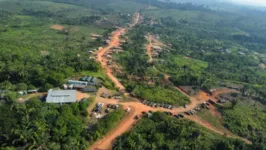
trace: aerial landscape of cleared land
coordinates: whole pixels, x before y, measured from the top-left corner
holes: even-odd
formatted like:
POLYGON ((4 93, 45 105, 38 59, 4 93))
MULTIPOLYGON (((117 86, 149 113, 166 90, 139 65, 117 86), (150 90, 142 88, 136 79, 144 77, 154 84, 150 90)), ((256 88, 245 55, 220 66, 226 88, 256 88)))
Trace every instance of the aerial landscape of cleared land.
POLYGON ((266 150, 266 16, 266 9, 260 7, 239 5, 220 1, 167 0, 163 1, 157 0, 0 0, 0 150, 28 150, 32 149, 47 150, 174 150, 192 149, 199 150, 211 149, 222 150, 266 150))

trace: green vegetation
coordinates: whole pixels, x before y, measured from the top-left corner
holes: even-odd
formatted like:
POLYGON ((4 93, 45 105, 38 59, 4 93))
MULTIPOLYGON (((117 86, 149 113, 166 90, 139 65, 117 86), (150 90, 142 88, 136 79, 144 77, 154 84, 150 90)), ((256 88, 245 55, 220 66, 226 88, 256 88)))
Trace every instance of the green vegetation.
POLYGON ((166 116, 165 114, 159 113, 154 113, 152 118, 144 118, 133 128, 131 132, 126 133, 117 139, 115 144, 113 148, 116 150, 131 149, 141 150, 146 149, 159 149, 163 150, 186 149, 221 149, 219 150, 228 149, 248 149, 248 146, 242 142, 234 139, 230 139, 222 136, 214 134, 199 126, 192 122, 185 120, 179 120, 175 118, 166 116))
POLYGON ((191 58, 187 57, 186 59, 184 56, 177 55, 173 56, 169 55, 170 56, 165 56, 167 57, 167 61, 165 63, 161 64, 158 63, 156 66, 157 69, 167 73, 168 74, 177 74, 181 72, 186 72, 184 73, 190 72, 194 74, 199 74, 205 70, 208 66, 208 63, 206 62, 191 58))
MULTIPOLYGON (((0 146, 9 149, 87 149, 87 143, 91 144, 113 129, 125 114, 122 109, 116 110, 94 124, 88 124, 87 115, 88 102, 84 102, 61 106, 42 103, 35 99, 28 101, 24 104, 19 104, 13 101, 17 98, 17 92, 36 88, 42 91, 61 86, 67 78, 92 75, 103 79, 104 87, 113 88, 113 84, 104 73, 99 64, 93 60, 88 52, 103 45, 109 34, 118 26, 124 26, 132 20, 132 14, 139 10, 143 18, 142 23, 131 29, 125 34, 127 41, 122 46, 124 52, 113 55, 114 60, 123 68, 117 75, 129 92, 141 98, 158 103, 168 103, 177 106, 183 105, 188 102, 187 98, 177 91, 173 86, 192 86, 197 89, 209 90, 218 87, 236 84, 240 85, 241 99, 247 100, 236 100, 222 106, 218 106, 224 118, 224 126, 234 133, 251 140, 253 145, 249 146, 237 140, 227 138, 211 133, 195 124, 185 120, 178 120, 156 112, 152 118, 144 118, 134 127, 132 132, 126 133, 115 142, 114 149, 253 149, 265 150, 265 124, 266 72, 265 68, 266 60, 266 29, 265 12, 236 7, 238 8, 232 12, 210 9, 202 5, 194 5, 190 3, 177 4, 170 1, 148 0, 0 0, 0 127, 0 146), (148 57, 144 46, 147 42, 144 36, 149 33, 168 46, 154 59, 152 64, 148 63, 148 57), (91 33, 104 35, 100 38, 93 39, 89 37, 91 33), (171 83, 164 76, 169 74, 171 83), (255 106, 249 102, 256 102, 255 106)), ((220 125, 219 119, 211 117, 209 111, 203 111, 198 114, 203 118, 216 126, 220 125)))
POLYGON ((76 76, 92 76, 97 77, 102 80, 103 80, 103 86, 104 86, 109 89, 114 89, 114 87, 115 89, 114 84, 104 72, 104 71, 101 67, 97 72, 91 71, 83 71, 73 75, 76 76))
MULTIPOLYGON (((228 103, 220 108, 223 116, 224 118, 224 126, 234 133, 239 135, 243 137, 246 137, 253 140, 255 144, 259 144, 262 146, 266 144, 265 138, 266 132, 265 128, 266 116, 266 107, 261 104, 257 102, 249 100, 238 100, 234 107, 231 103, 228 103)), ((263 147, 260 148, 263 149, 263 147)))
MULTIPOLYGON (((255 16, 255 12, 249 11, 249 15, 236 13, 235 15, 228 12, 211 11, 211 13, 207 11, 178 10, 156 9, 142 11, 146 16, 146 31, 149 31, 159 36, 161 40, 170 45, 172 45, 171 55, 185 56, 208 63, 207 67, 199 69, 196 72, 197 65, 190 63, 190 69, 184 76, 179 69, 180 67, 173 65, 175 61, 167 54, 162 53, 158 58, 166 60, 164 64, 157 65, 160 71, 170 72, 173 77, 183 82, 184 78, 191 79, 191 83, 189 80, 184 83, 177 82, 176 85, 184 84, 188 85, 195 84, 201 87, 206 79, 201 79, 207 77, 210 81, 212 83, 225 80, 230 81, 237 81, 252 84, 257 84, 264 85, 265 77, 266 72, 257 66, 261 63, 265 55, 263 54, 259 56, 258 53, 266 53, 260 50, 265 49, 265 45, 261 41, 264 37, 261 36, 261 32, 265 32, 264 28, 259 28, 254 29, 255 25, 245 20, 251 20, 262 26, 266 24, 266 22, 260 20, 262 19, 263 13, 259 13, 255 16), (149 25, 151 20, 156 23, 156 26, 149 25), (195 83, 194 80, 201 81, 195 83)), ((207 89, 215 87, 208 85, 207 89)), ((180 60, 181 65, 184 60, 180 60)))
POLYGON ((140 97, 146 100, 152 101, 153 102, 160 103, 165 102, 163 103, 173 104, 179 106, 181 106, 188 103, 189 101, 189 99, 180 93, 175 89, 170 87, 168 88, 163 88, 159 86, 137 86, 134 90, 133 92, 135 93, 137 97, 140 97))
POLYGON ((199 117, 211 124, 217 128, 223 128, 222 120, 223 121, 221 117, 221 121, 219 117, 215 116, 213 116, 213 115, 210 111, 205 109, 201 109, 201 111, 197 113, 199 117))
POLYGON ((14 0, 14 1, 0 1, 1 18, 0 27, 1 25, 0 35, 1 33, 0 42, 1 51, 0 62, 0 82, 5 83, 0 89, 15 90, 16 86, 11 86, 5 87, 6 83, 16 85, 23 83, 32 88, 36 87, 43 91, 54 86, 61 86, 65 79, 72 76, 74 72, 80 72, 86 70, 93 72, 100 72, 99 65, 95 62, 89 59, 88 51, 104 43, 100 40, 93 41, 89 37, 91 33, 107 35, 109 31, 108 29, 96 26, 93 22, 83 25, 78 22, 70 25, 62 24, 62 30, 53 29, 53 25, 59 23, 63 23, 60 19, 64 20, 69 13, 73 15, 76 13, 89 15, 92 13, 87 13, 83 11, 92 11, 88 8, 81 8, 78 6, 40 1, 22 1, 24 2, 14 0), (29 10, 34 11, 40 11, 41 15, 35 12, 30 13, 29 10))
POLYGON ((37 99, 33 99, 28 101, 24 104, 19 104, 15 102, 10 99, 4 104, 0 104, 0 121, 2 122, 0 125, 0 144, 1 148, 18 149, 35 149, 39 148, 46 149, 53 149, 57 150, 62 149, 86 149, 87 145, 87 142, 85 138, 84 131, 86 131, 87 117, 87 108, 90 102, 84 101, 79 103, 75 103, 68 105, 59 106, 59 105, 43 103, 37 99))

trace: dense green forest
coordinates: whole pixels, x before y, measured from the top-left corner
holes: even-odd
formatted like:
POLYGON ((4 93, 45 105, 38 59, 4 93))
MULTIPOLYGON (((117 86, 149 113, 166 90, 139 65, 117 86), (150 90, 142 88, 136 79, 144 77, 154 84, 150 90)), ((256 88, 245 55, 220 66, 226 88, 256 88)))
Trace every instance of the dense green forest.
POLYGON ((154 149, 163 150, 186 149, 194 149, 198 150, 203 149, 223 150, 228 149, 248 149, 249 146, 238 140, 231 139, 211 133, 200 127, 194 123, 186 120, 179 120, 175 118, 169 117, 162 113, 154 113, 151 118, 145 118, 140 121, 131 131, 118 138, 114 146, 114 150, 133 149, 139 150, 154 149))
POLYGON ((91 103, 93 99, 67 105, 62 105, 43 103, 37 98, 31 99, 24 104, 18 103, 11 97, 8 97, 6 101, 0 105, 0 121, 4 123, 0 123, 0 146, 4 148, 14 149, 51 149, 55 150, 64 149, 78 149, 83 150, 87 149, 88 145, 94 142, 103 136, 115 127, 125 114, 124 110, 120 108, 108 114, 99 121, 95 123, 89 123, 87 108, 91 103))
POLYGON ((39 149, 37 148, 46 149, 86 149, 87 145, 87 141, 84 134, 86 130, 87 118, 87 108, 89 104, 89 101, 85 101, 78 103, 74 103, 70 105, 65 105, 61 106, 54 104, 41 103, 38 99, 34 99, 26 102, 25 104, 20 104, 15 102, 11 99, 6 102, 6 104, 0 104, 0 118, 1 122, 0 129, 0 146, 4 148, 17 149, 39 149))

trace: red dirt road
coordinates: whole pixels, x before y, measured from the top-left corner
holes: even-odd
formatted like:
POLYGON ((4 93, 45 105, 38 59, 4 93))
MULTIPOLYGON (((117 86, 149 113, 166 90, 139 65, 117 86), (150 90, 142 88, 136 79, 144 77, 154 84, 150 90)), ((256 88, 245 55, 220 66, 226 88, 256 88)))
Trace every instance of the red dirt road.
MULTIPOLYGON (((153 112, 160 111, 162 112, 166 111, 171 112, 174 114, 182 113, 189 110, 193 109, 198 106, 197 105, 202 103, 208 99, 203 98, 201 99, 196 99, 195 97, 191 97, 182 91, 178 88, 176 89, 178 90, 190 98, 191 102, 188 106, 187 108, 181 107, 171 110, 163 108, 156 108, 147 106, 143 104, 138 101, 128 102, 119 102, 118 100, 110 99, 106 99, 98 97, 96 102, 102 102, 106 104, 118 104, 122 105, 124 109, 129 108, 131 108, 131 112, 121 121, 117 127, 105 136, 105 137, 98 141, 90 147, 90 150, 105 150, 110 149, 112 145, 116 138, 120 136, 127 131, 129 131, 137 121, 133 118, 137 115, 141 115, 143 111, 144 112, 153 111, 153 112)), ((223 129, 217 128, 212 125, 206 121, 205 121, 201 119, 195 115, 196 116, 185 116, 186 119, 193 121, 202 126, 216 133, 223 135, 225 135, 232 138, 236 138, 240 139, 249 144, 252 144, 249 140, 242 138, 232 134, 232 133, 224 128, 223 129)), ((217 91, 217 93, 221 93, 221 91, 227 91, 228 92, 232 90, 228 90, 223 89, 217 91)), ((207 95, 204 91, 200 91, 200 95, 207 95)), ((101 92, 101 90, 98 91, 101 92)))
POLYGON ((112 73, 112 69, 107 66, 107 62, 108 60, 103 55, 107 52, 112 48, 119 46, 120 37, 119 39, 119 37, 125 33, 125 29, 123 28, 121 28, 119 29, 113 33, 110 44, 107 46, 99 50, 97 54, 97 59, 101 64, 102 68, 106 69, 105 70, 105 72, 111 80, 112 80, 116 87, 120 89, 121 90, 125 90, 125 88, 120 82, 112 73))
POLYGON ((149 56, 149 63, 152 63, 153 59, 152 61, 152 45, 153 47, 152 42, 152 35, 150 34, 148 34, 148 43, 146 47, 148 56, 149 56))

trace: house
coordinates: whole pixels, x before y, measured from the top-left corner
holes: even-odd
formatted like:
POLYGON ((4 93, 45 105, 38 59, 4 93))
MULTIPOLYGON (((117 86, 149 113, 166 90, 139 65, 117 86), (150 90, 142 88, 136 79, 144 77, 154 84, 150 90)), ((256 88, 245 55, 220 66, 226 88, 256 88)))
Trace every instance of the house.
POLYGON ((28 94, 27 91, 18 91, 18 94, 21 95, 27 95, 28 94))
POLYGON ((98 78, 90 76, 87 76, 80 78, 80 81, 88 83, 85 85, 99 85, 100 84, 100 80, 98 80, 98 78))
POLYGON ((107 65, 112 65, 112 61, 108 60, 107 63, 107 65))
POLYGON ((87 87, 85 86, 87 85, 83 85, 75 84, 74 86, 73 84, 73 89, 82 90, 87 87))
POLYGON ((76 90, 49 90, 48 93, 46 100, 47 103, 54 103, 61 104, 68 103, 72 103, 76 102, 76 90))
POLYGON ((238 54, 243 55, 244 55, 246 54, 242 52, 238 52, 238 54))
POLYGON ((68 85, 64 84, 63 83, 63 87, 65 90, 68 89, 68 85))
POLYGON ((26 91, 30 94, 31 93, 37 93, 38 91, 38 89, 33 89, 26 91))
POLYGON ((226 100, 225 99, 221 99, 220 98, 219 103, 226 103, 226 100))
POLYGON ((68 80, 68 84, 79 85, 88 85, 88 82, 82 81, 72 80, 68 80))
POLYGON ((100 97, 107 98, 111 97, 106 93, 101 93, 100 97))
POLYGON ((215 105, 217 103, 211 99, 209 99, 208 102, 213 105, 215 105))
POLYGON ((162 48, 159 46, 154 45, 154 46, 151 47, 156 51, 162 51, 162 48))
POLYGON ((84 92, 97 92, 97 90, 96 86, 90 85, 87 86, 81 90, 84 92))
POLYGON ((108 59, 112 59, 112 56, 110 55, 106 55, 107 60, 108 59))

